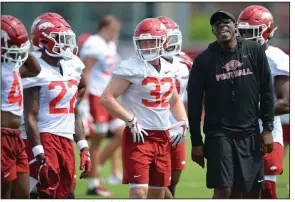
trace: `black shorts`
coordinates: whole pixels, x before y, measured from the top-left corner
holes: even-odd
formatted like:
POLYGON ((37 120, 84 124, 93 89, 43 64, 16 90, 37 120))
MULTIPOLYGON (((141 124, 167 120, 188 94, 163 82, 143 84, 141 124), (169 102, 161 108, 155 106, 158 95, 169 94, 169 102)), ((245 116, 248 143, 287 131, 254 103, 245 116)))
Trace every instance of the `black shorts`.
POLYGON ((263 180, 264 180, 263 157, 260 151, 260 134, 237 138, 224 136, 205 137, 205 156, 207 160, 207 167, 206 180, 207 188, 231 188, 237 191, 244 192, 248 192, 262 189, 264 185, 263 180))

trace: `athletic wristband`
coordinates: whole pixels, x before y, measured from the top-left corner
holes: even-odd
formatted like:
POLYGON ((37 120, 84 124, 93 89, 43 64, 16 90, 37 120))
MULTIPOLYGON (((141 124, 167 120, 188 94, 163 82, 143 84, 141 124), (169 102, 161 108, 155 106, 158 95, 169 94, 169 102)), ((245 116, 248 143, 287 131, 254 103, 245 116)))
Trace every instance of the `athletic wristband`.
POLYGON ((80 150, 81 150, 86 147, 90 147, 88 146, 88 142, 85 140, 81 140, 77 142, 77 146, 79 149, 80 150))
POLYGON ((34 156, 35 157, 42 153, 44 153, 44 150, 42 145, 38 145, 34 147, 33 147, 32 151, 34 156))

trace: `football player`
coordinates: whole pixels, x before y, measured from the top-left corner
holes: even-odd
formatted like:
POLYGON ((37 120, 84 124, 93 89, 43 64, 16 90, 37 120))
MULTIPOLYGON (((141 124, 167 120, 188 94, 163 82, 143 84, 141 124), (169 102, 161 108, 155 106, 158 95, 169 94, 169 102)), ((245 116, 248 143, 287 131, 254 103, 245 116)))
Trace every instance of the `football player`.
POLYGON ((40 165, 48 167, 50 172, 55 172, 58 177, 58 182, 51 186, 50 182, 39 180, 38 188, 39 198, 68 198, 72 187, 76 180, 75 161, 74 151, 72 143, 73 138, 75 140, 80 151, 81 160, 80 169, 85 168, 85 170, 80 176, 80 178, 85 178, 91 168, 91 164, 87 141, 84 138, 84 134, 77 132, 81 124, 75 115, 75 105, 83 95, 83 91, 85 87, 85 83, 83 75, 84 63, 76 56, 78 49, 76 42, 76 37, 69 24, 61 18, 52 17, 45 18, 36 23, 32 31, 32 39, 34 46, 38 47, 40 53, 36 53, 37 59, 42 68, 41 74, 36 77, 22 80, 23 85, 26 87, 24 94, 31 98, 31 102, 25 102, 25 122, 27 134, 31 136, 34 156, 30 159, 33 159, 30 163, 37 166, 30 166, 31 170, 31 175, 35 174, 34 170, 40 169, 40 165), (45 154, 47 159, 39 161, 40 154, 45 154), (35 157, 37 161, 34 162, 35 157))
MULTIPOLYGON (((271 71, 274 90, 273 96, 275 100, 275 109, 274 128, 272 132, 274 144, 272 152, 264 155, 264 182, 265 186, 260 198, 269 199, 277 198, 276 189, 276 176, 281 174, 283 171, 283 166, 284 150, 282 125, 280 115, 287 114, 289 113, 289 102, 290 98, 289 83, 289 56, 279 49, 279 48, 269 45, 268 42, 273 36, 277 28, 274 25, 273 17, 269 10, 262 6, 258 5, 253 5, 244 9, 240 14, 237 23, 240 36, 245 39, 256 41, 261 44, 265 51, 271 71)), ((261 132, 263 128, 261 120, 259 120, 261 132)))
MULTIPOLYGON (((167 39, 168 43, 165 52, 162 57, 172 64, 173 64, 176 69, 176 73, 173 79, 175 85, 178 93, 182 100, 186 107, 187 106, 186 97, 186 88, 189 76, 189 72, 192 66, 192 59, 186 54, 181 51, 182 39, 182 35, 178 25, 171 19, 167 17, 161 16, 157 17, 166 27, 168 31, 167 34, 167 39)), ((180 144, 182 145, 174 146, 173 147, 171 143, 171 169, 172 173, 171 178, 171 185, 167 188, 169 188, 170 192, 166 189, 165 194, 165 198, 175 198, 175 190, 176 186, 179 181, 182 172, 185 168, 186 158, 186 142, 184 141, 180 144)), ((173 116, 171 112, 170 117, 170 123, 173 124, 177 123, 177 121, 173 116)))
MULTIPOLYGON (((120 29, 120 23, 114 16, 106 15, 98 24, 97 34, 92 35, 86 40, 81 49, 79 54, 86 67, 85 70, 85 75, 87 79, 87 90, 90 108, 90 112, 94 120, 93 135, 91 138, 90 154, 92 159, 93 168, 90 172, 88 180, 88 194, 93 195, 110 196, 112 193, 104 188, 101 183, 96 168, 99 167, 99 163, 98 159, 101 157, 101 153, 100 149, 102 140, 106 137, 108 131, 111 131, 117 138, 117 140, 121 140, 124 127, 124 123, 123 121, 111 116, 100 104, 100 97, 107 84, 111 80, 113 68, 114 68, 117 58, 117 48, 114 40, 118 34, 120 29)), ((108 149, 107 156, 110 156, 120 144, 122 142, 118 142, 105 148, 108 149)))
POLYGON ((21 138, 21 133, 20 128, 21 122, 21 118, 23 111, 23 89, 21 81, 21 77, 37 76, 40 72, 40 66, 33 55, 29 54, 30 43, 29 41, 28 34, 22 22, 18 19, 9 15, 1 15, 1 62, 2 70, 1 79, 2 77, 1 94, 2 99, 1 108, 1 198, 20 198, 22 199, 29 198, 29 175, 28 158, 25 150, 25 146, 21 138))
POLYGON ((170 145, 169 140, 176 144, 180 144, 184 138, 188 126, 186 113, 173 82, 174 72, 172 64, 160 57, 164 54, 167 44, 167 29, 157 18, 148 18, 140 22, 136 28, 133 39, 135 50, 138 56, 132 56, 127 60, 123 60, 119 66, 113 71, 114 77, 107 86, 102 95, 100 102, 105 109, 113 116, 125 121, 127 127, 124 130, 122 143, 123 171, 123 184, 129 184, 129 198, 164 198, 165 188, 170 185, 171 172, 170 145), (169 121, 170 109, 178 122, 172 128, 169 121), (119 96, 121 96, 121 102, 116 101, 119 96))

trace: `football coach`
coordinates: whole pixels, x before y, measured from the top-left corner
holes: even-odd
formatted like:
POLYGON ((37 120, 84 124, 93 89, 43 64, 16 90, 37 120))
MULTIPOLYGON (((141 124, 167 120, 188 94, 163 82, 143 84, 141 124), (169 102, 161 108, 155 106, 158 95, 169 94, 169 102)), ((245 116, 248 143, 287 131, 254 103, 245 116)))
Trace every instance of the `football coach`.
POLYGON ((266 55, 261 45, 254 41, 242 39, 236 35, 237 27, 235 17, 226 10, 218 10, 211 16, 210 21, 212 32, 216 37, 216 41, 209 44, 208 48, 195 58, 187 86, 188 100, 188 115, 190 128, 192 148, 192 160, 204 168, 204 157, 207 161, 206 186, 214 189, 213 198, 259 198, 260 191, 263 187, 263 154, 272 152, 273 146, 273 140, 272 135, 274 115, 273 89, 271 79, 271 74, 266 55), (200 125, 203 100, 205 113, 203 129, 205 140, 203 145, 200 125), (258 121, 261 117, 263 124, 263 131, 260 135, 258 121))

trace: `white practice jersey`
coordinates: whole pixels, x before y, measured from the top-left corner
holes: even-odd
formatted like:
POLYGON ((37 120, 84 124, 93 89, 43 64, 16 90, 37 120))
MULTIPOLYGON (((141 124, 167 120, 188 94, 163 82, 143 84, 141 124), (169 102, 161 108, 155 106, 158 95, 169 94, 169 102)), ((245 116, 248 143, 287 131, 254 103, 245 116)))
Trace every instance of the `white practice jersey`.
POLYGON ((81 49, 80 56, 82 60, 87 57, 95 58, 97 61, 91 71, 89 75, 88 88, 89 93, 100 97, 112 77, 112 73, 117 59, 117 48, 114 42, 106 42, 100 35, 96 34, 89 37, 83 45, 81 49))
MULTIPOLYGON (((288 76, 289 76, 289 56, 283 52, 283 51, 278 48, 271 46, 265 51, 271 71, 273 87, 274 85, 274 78, 279 75, 288 76)), ((274 129, 272 133, 274 142, 277 142, 283 145, 283 138, 282 125, 280 116, 275 116, 274 119, 274 129)), ((262 131, 263 129, 261 120, 259 120, 260 130, 262 131)), ((276 99, 276 96, 274 91, 273 97, 274 95, 274 99, 276 99)))
POLYGON ((172 92, 174 88, 173 79, 175 73, 173 65, 161 58, 161 70, 159 72, 151 65, 140 60, 136 57, 132 57, 127 60, 123 60, 113 73, 115 77, 120 77, 130 81, 132 83, 121 96, 121 102, 124 108, 135 116, 142 127, 148 130, 167 130, 170 126, 169 118, 170 112, 170 106, 169 102, 172 96, 172 92))
POLYGON ((75 107, 77 94, 82 72, 85 66, 79 58, 75 56, 72 60, 61 60, 60 62, 61 68, 51 66, 44 61, 40 56, 35 56, 41 67, 41 71, 39 76, 22 79, 22 81, 24 88, 28 88, 36 86, 40 86, 40 93, 39 108, 37 124, 40 132, 48 132, 53 134, 71 139, 73 139, 73 135, 75 131, 75 107))
POLYGON ((21 116, 23 112, 23 89, 21 81, 21 77, 19 72, 19 68, 14 68, 11 66, 3 63, 1 66, 2 67, 1 80, 2 78, 1 87, 1 100, 2 102, 1 107, 1 111, 11 112, 13 114, 17 116, 21 116))
MULTIPOLYGON (((184 104, 185 103, 187 102, 185 98, 186 98, 186 89, 189 77, 189 70, 187 66, 179 61, 181 60, 178 56, 174 56, 173 59, 173 64, 177 69, 176 73, 173 79, 175 85, 179 95, 184 104)), ((170 113, 170 121, 171 125, 172 125, 178 122, 174 117, 172 113, 170 113)))

